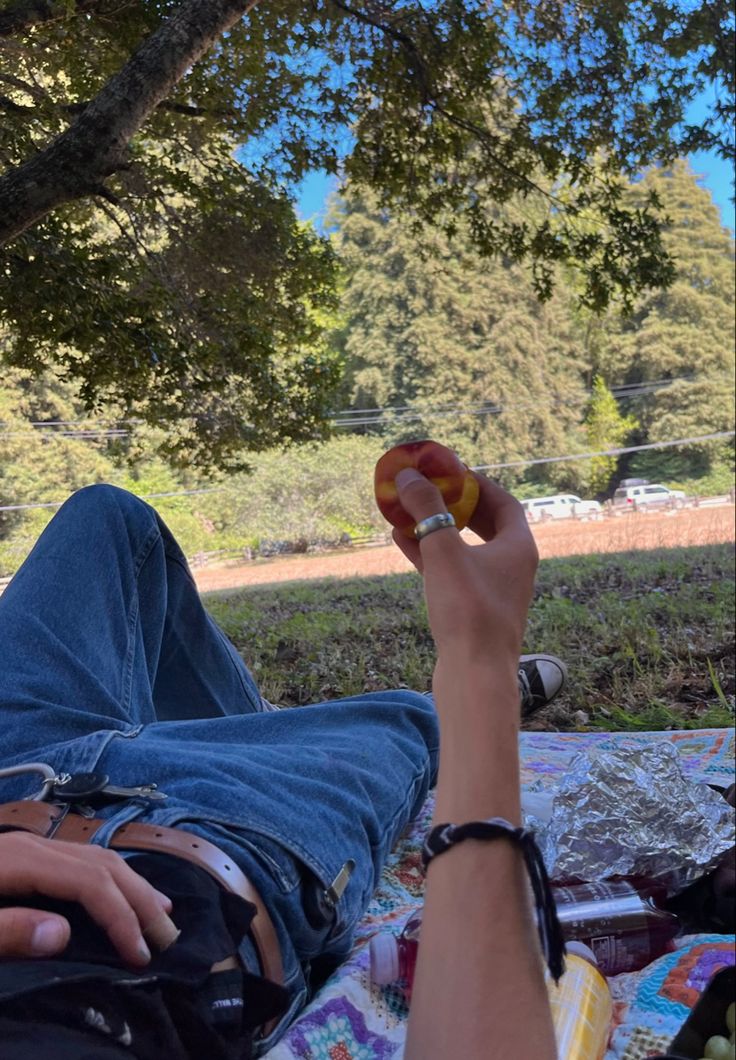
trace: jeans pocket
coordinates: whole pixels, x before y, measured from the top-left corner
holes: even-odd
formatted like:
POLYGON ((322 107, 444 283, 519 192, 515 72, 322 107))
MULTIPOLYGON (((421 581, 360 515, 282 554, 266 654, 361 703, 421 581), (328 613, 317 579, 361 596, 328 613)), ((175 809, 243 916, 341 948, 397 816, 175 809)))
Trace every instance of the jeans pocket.
POLYGON ((253 833, 234 825, 227 826, 209 825, 210 829, 221 834, 223 838, 234 842, 256 859, 276 884, 282 894, 288 895, 294 892, 302 883, 303 874, 300 861, 289 852, 283 845, 266 835, 259 833, 253 833))
POLYGON ((367 862, 358 864, 333 907, 325 896, 345 865, 349 853, 332 851, 327 865, 295 839, 291 839, 272 827, 260 828, 256 822, 199 816, 175 811, 167 814, 165 824, 186 829, 192 827, 227 852, 252 879, 271 912, 281 918, 301 958, 307 960, 329 947, 335 939, 341 952, 345 947, 366 907, 373 889, 373 865, 367 862))
POLYGON ((349 884, 337 902, 332 903, 329 889, 335 878, 314 860, 308 861, 298 852, 272 837, 240 828, 230 827, 227 831, 231 839, 258 861, 278 887, 280 899, 274 894, 295 946, 303 958, 310 959, 323 951, 332 938, 342 937, 353 928, 363 909, 362 896, 351 892, 349 884))
POLYGON ((310 960, 337 947, 344 955, 348 952, 350 939, 367 903, 359 873, 348 879, 347 885, 336 901, 331 901, 330 888, 343 866, 338 866, 333 872, 286 841, 261 832, 232 826, 222 831, 245 850, 267 871, 281 893, 271 893, 301 960, 310 960))

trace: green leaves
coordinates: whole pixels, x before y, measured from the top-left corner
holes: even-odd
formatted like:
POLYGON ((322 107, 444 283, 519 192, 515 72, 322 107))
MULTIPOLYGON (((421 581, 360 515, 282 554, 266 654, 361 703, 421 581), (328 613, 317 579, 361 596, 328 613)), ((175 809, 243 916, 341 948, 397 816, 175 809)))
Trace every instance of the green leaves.
MULTIPOLYGON (((380 208, 405 215, 417 234, 439 230, 451 239, 461 232, 473 254, 525 265, 537 297, 549 300, 561 266, 577 270, 579 300, 595 313, 620 304, 631 309, 644 291, 669 285, 674 275, 654 199, 631 202, 620 175, 699 147, 729 151, 733 110, 732 14, 722 0, 694 8, 683 0, 595 0, 591 3, 488 0, 401 0, 379 7, 371 0, 319 0, 310 8, 261 2, 189 70, 131 138, 124 168, 111 177, 94 173, 76 183, 83 198, 64 206, 17 239, 1 261, 0 314, 10 327, 9 362, 33 368, 55 364, 79 380, 90 408, 107 401, 137 406, 153 423, 176 423, 189 441, 169 444, 172 457, 231 466, 242 449, 319 435, 338 372, 314 322, 333 305, 334 267, 328 245, 297 226, 287 196, 314 167, 344 174, 353 186, 374 195, 380 208), (718 101, 702 127, 684 126, 686 107, 706 83, 716 84, 718 101)), ((0 15, 0 34, 6 44, 0 66, 0 156, 10 171, 35 157, 79 116, 130 56, 179 6, 175 0, 110 5, 99 0, 12 0, 0 15)))
POLYGON ((171 165, 171 182, 157 159, 149 187, 156 196, 137 202, 134 212, 106 206, 101 220, 77 227, 71 219, 78 211, 53 216, 17 241, 6 258, 3 296, 11 337, 6 357, 10 364, 37 369, 44 364, 57 364, 81 382, 83 398, 91 409, 106 402, 158 425, 177 423, 163 449, 175 461, 237 467, 243 450, 258 451, 284 440, 300 441, 320 435, 339 367, 325 346, 314 313, 334 306, 334 259, 328 244, 296 221, 288 200, 249 178, 234 162, 211 155, 206 169, 171 165), (177 187, 166 199, 161 193, 162 180, 177 187))
MULTIPOLYGON (((359 409, 390 406, 379 427, 388 441, 428 435, 458 450, 467 462, 482 463, 513 461, 533 455, 569 452, 568 434, 579 421, 586 396, 565 293, 557 290, 547 304, 541 306, 524 271, 510 262, 490 264, 473 251, 462 219, 452 243, 437 234, 422 248, 410 226, 384 216, 374 203, 351 190, 344 202, 336 245, 348 268, 343 299, 344 328, 340 337, 346 360, 352 405, 359 409)), ((508 483, 517 480, 523 472, 516 470, 501 473, 508 483)))
MULTIPOLYGON (((623 416, 613 395, 606 385, 604 379, 599 375, 594 378, 591 396, 585 417, 586 440, 590 451, 598 452, 623 447, 637 424, 632 416, 623 416)), ((605 494, 617 468, 618 457, 600 456, 590 460, 587 472, 587 487, 592 494, 605 494)))
MULTIPOLYGON (((436 233, 420 241, 412 224, 387 216, 372 199, 350 188, 335 219, 337 247, 347 267, 340 346, 346 359, 349 396, 354 408, 403 407, 363 426, 393 440, 430 435, 459 450, 467 461, 495 464, 691 437, 733 429, 733 242, 720 226, 716 208, 685 162, 677 162, 621 189, 625 212, 620 240, 634 245, 650 221, 640 205, 646 201, 664 222, 663 245, 670 255, 665 263, 639 254, 640 276, 665 268, 673 286, 635 298, 635 284, 622 273, 620 283, 628 286, 630 313, 612 309, 598 318, 594 312, 613 291, 611 272, 620 273, 624 266, 615 256, 616 241, 601 228, 590 206, 577 215, 576 239, 590 266, 585 280, 571 271, 558 247, 555 219, 534 213, 527 202, 509 204, 509 221, 515 239, 534 238, 537 253, 532 281, 514 261, 512 247, 502 264, 490 263, 474 252, 463 217, 455 218, 456 234, 451 242, 436 233), (626 385, 639 396, 614 398, 605 385, 626 385), (541 307, 533 291, 546 284, 550 299, 541 307)), ((523 476, 526 495, 563 489, 606 494, 631 458, 606 458, 500 471, 503 480, 516 485, 523 476)), ((723 444, 711 442, 635 457, 641 473, 664 482, 707 476, 725 460, 723 444)))

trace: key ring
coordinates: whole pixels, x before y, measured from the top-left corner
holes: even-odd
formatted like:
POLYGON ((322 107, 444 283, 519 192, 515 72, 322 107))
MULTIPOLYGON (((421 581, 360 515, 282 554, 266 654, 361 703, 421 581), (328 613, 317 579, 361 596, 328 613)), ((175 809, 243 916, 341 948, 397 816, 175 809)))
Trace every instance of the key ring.
POLYGON ((41 791, 34 795, 27 797, 27 801, 45 801, 54 785, 60 778, 52 767, 45 763, 37 762, 31 762, 12 767, 0 768, 0 779, 8 778, 26 773, 40 773, 43 777, 41 791))

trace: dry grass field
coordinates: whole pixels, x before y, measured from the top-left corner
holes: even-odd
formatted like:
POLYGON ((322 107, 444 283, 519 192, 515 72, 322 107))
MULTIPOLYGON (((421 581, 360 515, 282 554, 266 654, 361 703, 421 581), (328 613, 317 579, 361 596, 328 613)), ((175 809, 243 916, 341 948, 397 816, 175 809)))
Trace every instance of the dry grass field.
MULTIPOLYGON (((596 522, 582 523, 568 520, 537 525, 533 529, 542 559, 596 553, 612 553, 726 543, 734 540, 734 506, 693 508, 670 512, 633 513, 596 522)), ((410 570, 410 565, 396 547, 390 545, 313 555, 288 556, 270 560, 258 560, 243 564, 201 568, 195 571, 195 578, 200 589, 205 592, 214 590, 326 578, 348 578, 400 573, 410 570)))

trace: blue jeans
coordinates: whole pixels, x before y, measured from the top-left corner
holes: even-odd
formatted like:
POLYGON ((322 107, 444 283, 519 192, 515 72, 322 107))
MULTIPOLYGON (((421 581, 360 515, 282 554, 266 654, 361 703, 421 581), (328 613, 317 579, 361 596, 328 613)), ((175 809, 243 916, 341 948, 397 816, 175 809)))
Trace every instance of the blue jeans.
MULTIPOLYGON (((405 690, 371 694, 290 710, 265 711, 255 682, 237 652, 204 610, 182 552, 154 510, 130 494, 108 485, 81 489, 59 510, 0 599, 0 708, 2 712, 2 766, 42 760, 59 772, 101 771, 123 787, 153 782, 169 797, 161 804, 131 799, 98 812, 110 822, 94 838, 104 846, 117 826, 131 820, 190 829, 218 844, 250 876, 269 909, 279 937, 291 1004, 287 1014, 259 1052, 271 1047, 310 994, 310 968, 318 958, 339 960, 349 952, 355 928, 368 903, 389 852, 426 797, 438 763, 438 726, 431 698, 405 690), (334 913, 315 901, 350 858, 356 867, 334 913)), ((0 782, 0 800, 24 798, 39 788, 31 775, 0 782)), ((240 953, 249 968, 258 970, 250 942, 240 953)))

